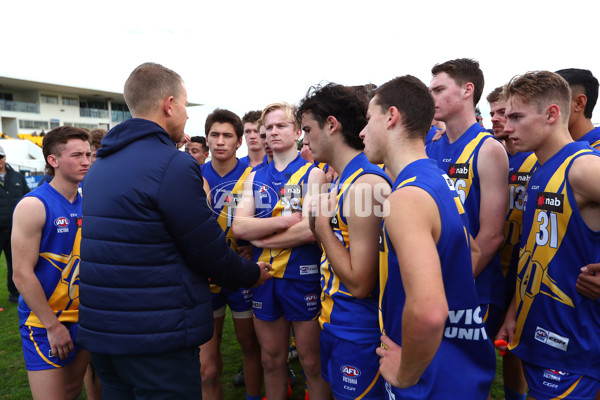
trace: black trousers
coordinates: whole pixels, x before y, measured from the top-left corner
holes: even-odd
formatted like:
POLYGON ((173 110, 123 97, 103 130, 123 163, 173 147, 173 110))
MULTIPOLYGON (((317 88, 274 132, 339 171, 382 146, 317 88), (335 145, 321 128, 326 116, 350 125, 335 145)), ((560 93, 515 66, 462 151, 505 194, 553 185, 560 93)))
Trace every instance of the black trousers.
POLYGON ((18 290, 14 284, 12 277, 13 273, 12 259, 11 240, 11 228, 2 228, 0 231, 0 254, 3 250, 6 260, 7 268, 7 287, 10 294, 18 294, 18 290))
POLYGON ((117 400, 149 399, 156 400, 178 399, 201 400, 202 396, 199 354, 199 348, 195 347, 161 354, 120 356, 91 353, 92 363, 100 379, 102 386, 102 399, 117 400))

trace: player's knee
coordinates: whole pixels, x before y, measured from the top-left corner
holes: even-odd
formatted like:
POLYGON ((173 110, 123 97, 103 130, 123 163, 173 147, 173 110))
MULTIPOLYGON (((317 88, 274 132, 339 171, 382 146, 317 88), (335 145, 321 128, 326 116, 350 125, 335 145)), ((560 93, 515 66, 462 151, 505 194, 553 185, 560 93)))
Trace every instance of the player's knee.
POLYGON ((82 380, 75 382, 68 382, 66 385, 66 390, 67 396, 66 398, 70 400, 77 400, 80 395, 82 391, 83 385, 83 378, 82 380))
POLYGON ((319 354, 306 354, 302 356, 299 355, 300 362, 305 373, 310 376, 316 375, 320 375, 321 371, 321 362, 319 354))
POLYGON ((285 366, 286 360, 286 355, 284 354, 282 355, 278 353, 271 353, 262 351, 261 356, 261 360, 263 367, 266 371, 274 370, 280 368, 282 365, 285 366))
POLYGON ((249 337, 243 337, 238 340, 243 354, 245 357, 256 356, 260 355, 260 347, 258 342, 255 337, 247 336, 249 337))
POLYGON ((205 385, 213 386, 217 384, 219 380, 220 374, 219 368, 215 362, 205 362, 201 364, 201 374, 202 384, 205 385))

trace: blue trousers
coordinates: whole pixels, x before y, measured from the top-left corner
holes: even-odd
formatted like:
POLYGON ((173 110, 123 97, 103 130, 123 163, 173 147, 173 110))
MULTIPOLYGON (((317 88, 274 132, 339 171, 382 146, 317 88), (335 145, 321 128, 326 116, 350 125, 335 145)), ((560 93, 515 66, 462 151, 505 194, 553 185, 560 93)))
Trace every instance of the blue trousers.
POLYGON ((202 400, 199 348, 195 347, 162 354, 119 356, 91 353, 92 363, 100 379, 102 386, 102 399, 127 400, 133 399, 140 400, 156 400, 179 399, 202 400))

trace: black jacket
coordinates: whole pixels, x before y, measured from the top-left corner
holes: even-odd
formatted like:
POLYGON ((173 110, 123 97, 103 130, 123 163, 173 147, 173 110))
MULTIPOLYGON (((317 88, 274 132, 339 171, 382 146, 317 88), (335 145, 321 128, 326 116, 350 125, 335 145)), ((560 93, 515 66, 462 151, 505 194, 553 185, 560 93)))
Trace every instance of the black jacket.
POLYGON ((0 184, 1 189, 0 192, 0 229, 4 229, 11 228, 12 224, 12 214, 17 203, 22 196, 29 192, 29 188, 23 175, 13 169, 10 165, 6 164, 6 173, 3 186, 0 184))
POLYGON ((224 234, 208 206, 199 164, 187 154, 176 149, 168 134, 158 125, 145 119, 130 119, 113 128, 104 138, 96 161, 87 174, 83 184, 83 214, 80 279, 80 307, 78 343, 92 352, 115 355, 160 353, 197 346, 209 340, 213 334, 213 312, 208 280, 225 287, 250 287, 259 279, 260 271, 257 265, 238 256, 226 243, 224 234))

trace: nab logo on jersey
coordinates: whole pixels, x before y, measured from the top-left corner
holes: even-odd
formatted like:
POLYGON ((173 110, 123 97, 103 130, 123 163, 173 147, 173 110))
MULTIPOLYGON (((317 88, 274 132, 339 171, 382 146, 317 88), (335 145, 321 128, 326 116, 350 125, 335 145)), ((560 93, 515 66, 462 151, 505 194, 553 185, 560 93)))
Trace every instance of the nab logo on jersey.
POLYGON ((563 213, 564 195, 559 193, 539 192, 537 196, 536 209, 540 209, 559 213, 563 213))
POLYGON ((361 375, 361 371, 357 368, 353 366, 347 365, 343 365, 340 369, 341 372, 345 375, 350 378, 356 378, 360 376, 361 375))
POLYGON ((294 198, 301 198, 302 196, 302 187, 299 185, 284 185, 279 188, 279 197, 294 198))
POLYGON ((510 174, 509 179, 509 184, 518 184, 525 185, 529 179, 530 177, 530 173, 524 172, 515 172, 510 174))
POLYGON ((456 179, 460 178, 465 179, 469 177, 469 163, 459 163, 455 164, 450 164, 448 170, 448 176, 452 178, 456 179))
POLYGON ((334 215, 330 220, 330 226, 334 229, 339 229, 339 222, 337 218, 338 217, 334 215))

